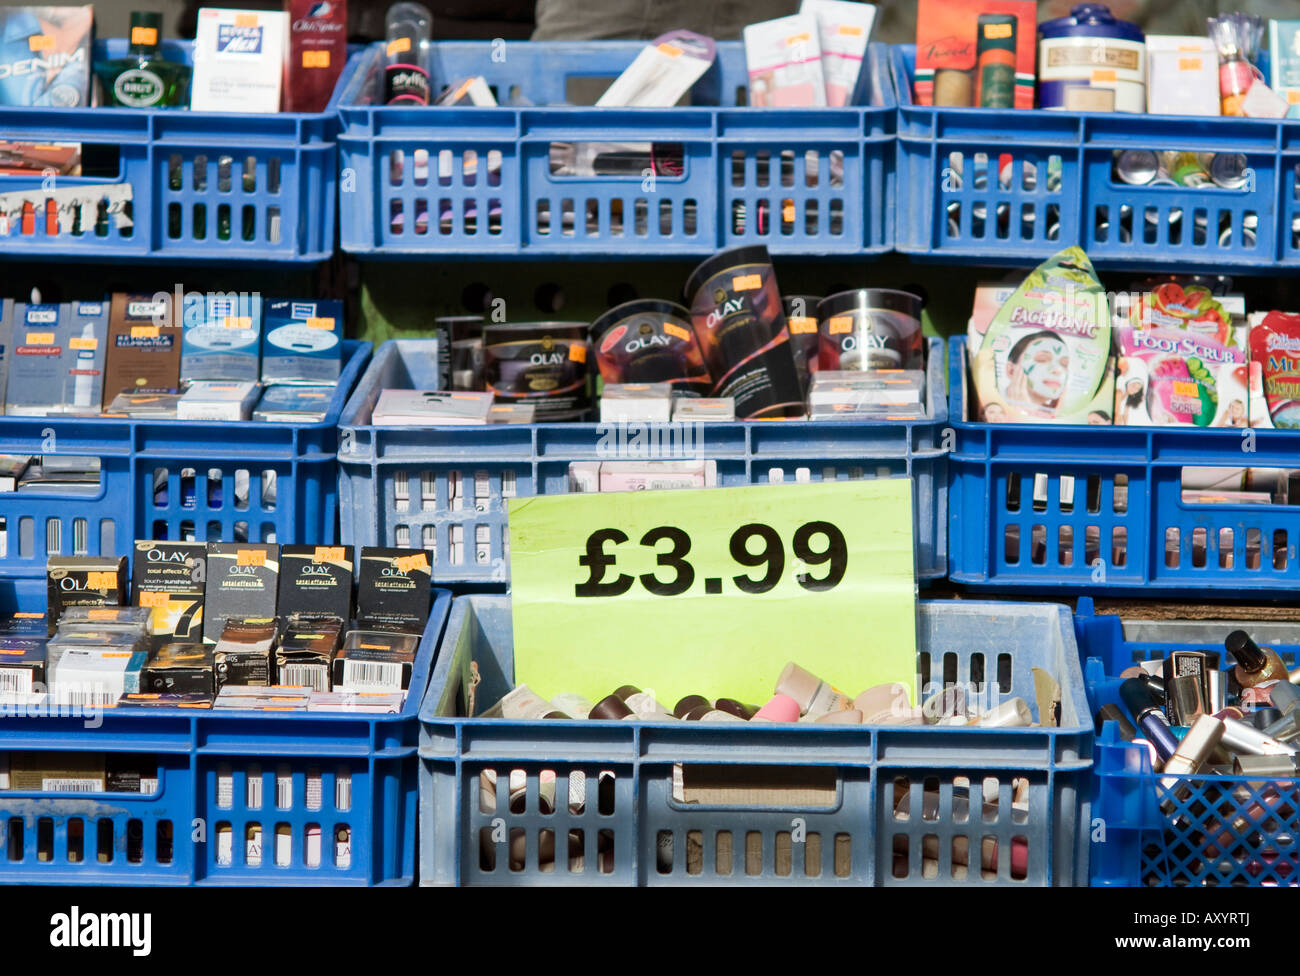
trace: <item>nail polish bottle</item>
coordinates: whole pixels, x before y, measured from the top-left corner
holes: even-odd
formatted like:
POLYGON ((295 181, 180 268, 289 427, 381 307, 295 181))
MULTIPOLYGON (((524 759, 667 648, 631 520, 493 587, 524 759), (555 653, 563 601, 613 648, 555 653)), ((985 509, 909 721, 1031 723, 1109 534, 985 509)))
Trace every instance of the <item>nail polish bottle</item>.
POLYGON ((1274 651, 1268 648, 1262 648, 1253 641, 1245 631, 1237 630, 1229 634, 1225 641, 1225 647, 1233 656, 1237 663, 1232 673, 1241 687, 1248 688, 1271 680, 1287 680, 1289 676, 1285 665, 1274 651))

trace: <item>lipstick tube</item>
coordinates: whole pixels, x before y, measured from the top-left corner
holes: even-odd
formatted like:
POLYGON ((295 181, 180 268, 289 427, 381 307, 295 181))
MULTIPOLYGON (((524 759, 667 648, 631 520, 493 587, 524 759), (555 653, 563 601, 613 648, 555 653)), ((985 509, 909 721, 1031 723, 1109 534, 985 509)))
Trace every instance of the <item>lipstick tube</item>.
POLYGON ((1166 789, 1177 790, 1181 777, 1195 774, 1207 760, 1224 735, 1224 722, 1211 716, 1201 715, 1191 727, 1172 756, 1164 763, 1162 782, 1166 789))
POLYGON ((1120 685, 1120 697, 1132 716, 1136 725, 1151 743, 1162 761, 1168 761, 1177 751, 1179 743, 1171 730, 1160 709, 1153 700, 1149 691, 1140 679, 1128 679, 1120 685))
POLYGON ((1265 733, 1242 721, 1231 718, 1225 718, 1221 720, 1224 727, 1222 742, 1224 747, 1234 753, 1253 755, 1294 755, 1297 751, 1295 746, 1289 745, 1269 736, 1265 733))

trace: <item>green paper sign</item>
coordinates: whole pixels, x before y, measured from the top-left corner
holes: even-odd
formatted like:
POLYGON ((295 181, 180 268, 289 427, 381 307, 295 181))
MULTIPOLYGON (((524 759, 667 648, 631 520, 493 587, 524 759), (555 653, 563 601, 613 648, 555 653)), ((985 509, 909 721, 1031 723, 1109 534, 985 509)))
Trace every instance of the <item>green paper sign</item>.
POLYGON ((509 500, 515 678, 545 697, 573 691, 595 702, 627 683, 651 691, 669 708, 688 693, 766 703, 785 664, 792 660, 850 696, 880 683, 915 683, 916 626, 911 479, 896 479, 666 491, 573 494, 509 500))

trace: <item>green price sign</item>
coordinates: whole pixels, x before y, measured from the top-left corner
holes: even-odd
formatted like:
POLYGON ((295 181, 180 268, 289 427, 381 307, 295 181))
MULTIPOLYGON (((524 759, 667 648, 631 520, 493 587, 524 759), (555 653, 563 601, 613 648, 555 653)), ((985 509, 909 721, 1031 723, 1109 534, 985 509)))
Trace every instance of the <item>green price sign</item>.
POLYGON ((627 683, 652 691, 669 706, 688 693, 766 702, 784 664, 792 659, 850 695, 880 683, 915 680, 915 591, 910 478, 675 491, 560 495, 510 500, 509 515, 516 679, 548 697, 569 690, 595 701, 627 683))

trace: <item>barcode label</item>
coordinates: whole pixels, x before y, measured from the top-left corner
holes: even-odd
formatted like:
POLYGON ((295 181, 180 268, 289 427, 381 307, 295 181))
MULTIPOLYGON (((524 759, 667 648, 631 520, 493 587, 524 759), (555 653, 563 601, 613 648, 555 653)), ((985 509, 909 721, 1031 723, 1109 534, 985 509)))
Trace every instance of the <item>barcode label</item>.
POLYGON ((330 688, 327 667, 319 664, 294 664, 283 667, 281 675, 281 682, 286 685, 310 687, 314 691, 328 692, 330 688))
POLYGON ((102 780, 87 778, 43 778, 41 790, 45 792, 101 792, 105 789, 102 780))
POLYGON ((80 690, 64 687, 56 688, 55 697, 55 704, 76 707, 97 706, 104 707, 114 706, 120 696, 115 691, 89 690, 80 690))
POLYGON ((336 771, 335 784, 335 806, 337 810, 342 811, 350 810, 351 806, 352 791, 351 772, 343 767, 336 771))
POLYGON ((321 809, 322 799, 322 790, 321 775, 319 769, 308 770, 306 781, 306 806, 308 810, 315 811, 321 809))
POLYGON ((263 783, 260 768, 250 767, 247 776, 247 797, 246 804, 249 809, 261 809, 263 801, 263 783))
POLYGON ((402 665, 398 663, 349 661, 345 661, 344 676, 344 686, 349 689, 366 688, 390 688, 396 690, 402 690, 402 665))
POLYGON ((142 795, 151 795, 157 792, 159 787, 159 781, 156 776, 152 777, 142 775, 140 779, 140 791, 142 795))
POLYGON ((230 809, 233 805, 233 776, 228 767, 222 767, 217 774, 217 805, 219 809, 230 809))
POLYGON ((32 690, 32 671, 28 669, 5 669, 0 671, 0 693, 30 694, 32 690))
POLYGON ((278 809, 289 809, 292 804, 292 777, 287 767, 282 767, 276 773, 276 805, 278 809))
POLYGON ((475 511, 482 513, 488 510, 490 490, 490 476, 488 471, 477 471, 475 475, 475 511))

